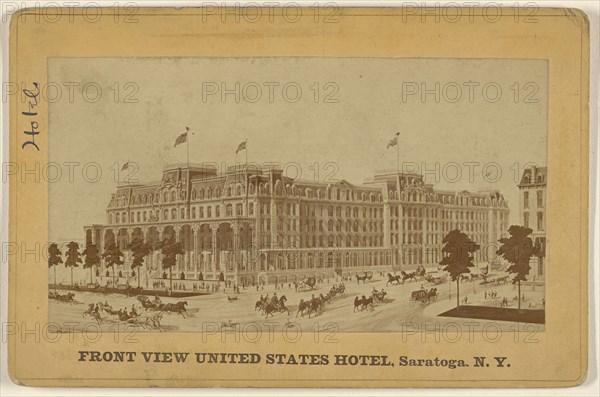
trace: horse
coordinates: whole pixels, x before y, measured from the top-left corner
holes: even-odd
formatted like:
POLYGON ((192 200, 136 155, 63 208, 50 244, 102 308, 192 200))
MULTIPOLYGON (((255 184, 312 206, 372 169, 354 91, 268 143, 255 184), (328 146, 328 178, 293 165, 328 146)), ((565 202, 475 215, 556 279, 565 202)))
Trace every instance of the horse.
POLYGON ((238 297, 237 296, 233 297, 234 298, 228 296, 227 299, 228 297, 228 302, 230 302, 230 303, 238 300, 238 297))
POLYGON ((270 315, 272 317, 274 312, 287 312, 289 316, 289 310, 285 305, 285 301, 286 303, 287 299, 285 295, 282 295, 276 303, 271 302, 267 303, 264 307, 265 318, 266 318, 270 315))
POLYGON ((320 297, 310 299, 312 300, 307 303, 309 303, 308 312, 308 317, 310 320, 311 313, 315 312, 315 315, 319 313, 324 307, 324 305, 320 297))
POLYGON ((396 284, 394 285, 399 285, 402 280, 402 276, 398 275, 395 275, 395 276, 389 273, 387 273, 388 280, 386 284, 386 288, 390 283, 394 284, 394 281, 396 284))
POLYGON ((403 283, 408 280, 412 280, 417 281, 415 272, 407 273, 405 271, 401 271, 402 280, 402 284, 403 283))
POLYGON ((359 296, 356 296, 354 302, 354 312, 356 312, 356 309, 359 308, 359 311, 362 304, 362 300, 357 297, 359 296))
POLYGON ((428 301, 434 300, 434 302, 437 298, 437 288, 432 288, 428 291, 427 296, 428 301))
POLYGON ((162 319, 162 315, 161 313, 157 313, 152 316, 146 316, 146 319, 144 325, 149 328, 152 329, 157 329, 161 332, 165 331, 162 327, 160 322, 162 319))
POLYGON ((366 298, 363 294, 361 301, 361 304, 362 310, 366 310, 370 304, 372 311, 374 308, 374 300, 372 295, 370 298, 366 298))
POLYGON ((361 282, 359 281, 363 281, 363 285, 365 282, 368 278, 368 274, 366 273, 361 276, 358 275, 358 272, 355 277, 356 277, 357 283, 358 284, 361 282))
POLYGON ((82 314, 83 318, 92 317, 99 325, 102 321, 102 318, 98 310, 96 310, 96 306, 92 303, 90 304, 89 305, 88 310, 84 311, 82 314))
POLYGON ((304 301, 304 299, 301 299, 299 303, 298 310, 296 314, 296 316, 297 318, 299 313, 303 318, 304 312, 304 311, 310 307, 310 301, 304 301))
POLYGON ((169 303, 162 305, 163 307, 162 306, 161 312, 165 312, 168 314, 174 313, 182 315, 183 318, 186 318, 185 313, 189 315, 185 307, 188 304, 187 301, 179 301, 181 302, 173 303, 169 303))

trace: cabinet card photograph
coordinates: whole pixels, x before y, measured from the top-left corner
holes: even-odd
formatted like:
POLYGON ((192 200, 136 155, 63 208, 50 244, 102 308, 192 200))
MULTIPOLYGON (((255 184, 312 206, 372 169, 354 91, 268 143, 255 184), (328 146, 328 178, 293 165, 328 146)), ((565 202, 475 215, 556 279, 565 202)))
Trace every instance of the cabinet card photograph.
POLYGON ((574 9, 541 9, 527 17, 499 7, 494 18, 482 9, 458 9, 458 21, 429 17, 419 8, 293 8, 238 7, 232 16, 217 7, 104 10, 92 24, 84 7, 50 23, 39 10, 25 10, 11 17, 10 158, 2 171, 9 183, 9 367, 13 381, 31 386, 298 387, 479 387, 566 386, 580 384, 587 374, 588 30, 586 15, 574 9))

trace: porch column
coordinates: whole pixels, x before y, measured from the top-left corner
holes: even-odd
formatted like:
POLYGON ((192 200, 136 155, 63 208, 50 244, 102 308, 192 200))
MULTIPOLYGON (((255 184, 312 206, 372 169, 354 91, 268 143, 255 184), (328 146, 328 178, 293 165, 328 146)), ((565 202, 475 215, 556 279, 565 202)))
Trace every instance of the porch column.
POLYGON ((218 267, 217 254, 217 237, 218 225, 216 224, 211 224, 210 227, 212 234, 212 264, 211 268, 213 271, 217 271, 219 266, 218 267))
POLYGON ((191 261, 190 265, 191 269, 189 270, 193 270, 195 274, 194 278, 197 279, 200 271, 198 257, 198 247, 199 229, 198 225, 195 224, 191 226, 192 239, 191 240, 192 247, 191 245, 191 261))

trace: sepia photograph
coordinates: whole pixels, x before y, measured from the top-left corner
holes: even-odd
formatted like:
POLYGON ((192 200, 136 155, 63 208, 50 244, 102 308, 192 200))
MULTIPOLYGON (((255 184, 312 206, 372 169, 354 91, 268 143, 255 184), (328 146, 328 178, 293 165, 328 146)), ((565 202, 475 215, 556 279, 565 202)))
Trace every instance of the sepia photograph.
POLYGON ((75 180, 64 178, 49 185, 49 320, 59 323, 89 318, 108 328, 116 322, 138 326, 147 331, 202 331, 205 321, 233 329, 274 320, 308 327, 316 320, 335 323, 340 332, 401 332, 406 321, 422 324, 478 320, 531 323, 543 330, 545 297, 545 221, 547 169, 547 64, 544 60, 277 58, 54 58, 49 61, 49 81, 93 82, 81 87, 82 97, 49 104, 50 162, 73 165, 75 180))

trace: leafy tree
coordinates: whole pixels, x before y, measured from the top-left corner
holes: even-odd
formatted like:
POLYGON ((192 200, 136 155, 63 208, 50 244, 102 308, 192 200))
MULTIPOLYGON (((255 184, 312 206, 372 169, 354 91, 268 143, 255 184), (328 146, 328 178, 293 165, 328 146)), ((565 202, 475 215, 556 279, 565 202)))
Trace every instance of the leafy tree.
POLYGON ((452 280, 457 282, 457 307, 460 307, 459 288, 461 275, 470 273, 470 267, 474 267, 473 260, 473 255, 480 247, 477 243, 473 242, 466 234, 457 229, 451 231, 444 237, 443 242, 444 245, 442 249, 443 259, 438 263, 442 266, 444 266, 443 270, 448 272, 452 280))
POLYGON ((99 265, 101 257, 100 258, 97 246, 94 244, 88 244, 82 253, 85 257, 83 267, 90 269, 90 283, 93 283, 93 267, 99 265))
POLYGON ((172 268, 176 265, 177 259, 177 255, 181 255, 185 253, 183 249, 183 245, 181 242, 177 242, 174 236, 170 234, 170 236, 164 239, 159 245, 162 255, 162 267, 169 270, 170 289, 172 292, 172 268))
POLYGON ((102 258, 106 260, 106 264, 112 268, 113 288, 116 287, 115 280, 115 265, 121 265, 124 263, 122 259, 124 255, 123 253, 115 242, 108 242, 105 247, 104 254, 103 252, 102 258))
POLYGON ((73 285, 73 268, 78 267, 82 262, 82 260, 79 251, 79 244, 72 241, 67 245, 68 249, 65 255, 66 255, 65 267, 71 269, 71 285, 73 285))
MULTIPOLYGON (((132 270, 135 271, 135 269, 143 266, 144 262, 146 256, 152 252, 152 244, 142 241, 144 239, 136 238, 127 246, 128 250, 132 252, 132 256, 133 258, 131 266, 132 270)), ((139 268, 137 272, 138 280, 138 288, 140 285, 140 272, 139 268)))
POLYGON ((54 268, 54 281, 55 289, 57 284, 56 275, 56 266, 61 263, 63 263, 63 260, 61 256, 62 254, 56 243, 51 243, 48 248, 48 264, 49 268, 54 268))
POLYGON ((530 268, 529 262, 531 257, 537 254, 537 250, 529 236, 532 232, 532 229, 523 226, 515 225, 511 225, 508 231, 511 237, 498 239, 501 245, 497 252, 503 258, 511 264, 506 271, 513 274, 513 284, 518 284, 518 309, 521 310, 521 281, 526 281, 530 268))

